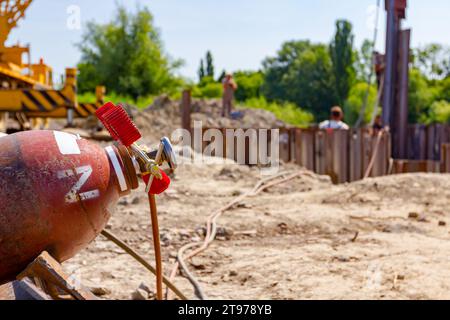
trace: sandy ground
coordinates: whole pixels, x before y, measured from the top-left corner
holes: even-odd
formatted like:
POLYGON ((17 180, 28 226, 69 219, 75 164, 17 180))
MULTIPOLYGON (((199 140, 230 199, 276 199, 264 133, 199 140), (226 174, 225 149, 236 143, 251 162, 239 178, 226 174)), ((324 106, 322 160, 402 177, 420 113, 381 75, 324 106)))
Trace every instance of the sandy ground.
MULTIPOLYGON (((299 178, 250 198, 228 211, 219 219, 220 233, 218 238, 207 251, 191 261, 190 268, 197 276, 207 296, 212 299, 450 299, 450 234, 450 175, 415 174, 384 177, 338 186, 332 185, 327 177, 321 177, 305 171, 299 178)), ((158 198, 165 271, 169 272, 178 249, 185 243, 202 240, 202 228, 209 214, 238 195, 251 189, 260 178, 259 170, 233 164, 194 165, 190 164, 179 167, 170 191, 158 198)), ((64 265, 65 270, 79 278, 87 286, 105 291, 104 299, 130 299, 141 283, 154 290, 154 277, 121 250, 100 236, 85 250, 64 265)), ((119 236, 153 262, 150 222, 147 200, 142 188, 120 201, 107 229, 119 236)), ((177 276, 176 283, 189 297, 195 298, 192 288, 185 278, 177 276)), ((284 169, 300 170, 293 166, 284 169)))

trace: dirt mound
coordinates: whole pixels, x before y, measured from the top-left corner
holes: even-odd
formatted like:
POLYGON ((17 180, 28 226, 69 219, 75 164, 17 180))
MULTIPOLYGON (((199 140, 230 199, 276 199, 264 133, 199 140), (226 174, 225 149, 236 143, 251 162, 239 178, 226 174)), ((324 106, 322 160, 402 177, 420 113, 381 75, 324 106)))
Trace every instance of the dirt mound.
MULTIPOLYGON (((221 116, 221 101, 217 99, 192 99, 192 121, 201 121, 203 127, 220 128, 277 128, 286 126, 286 124, 279 120, 270 112, 259 109, 247 109, 245 108, 237 110, 230 119, 221 116)), ((155 99, 154 103, 147 108, 141 111, 134 109, 131 112, 136 124, 147 139, 153 141, 157 139, 162 135, 170 136, 173 131, 181 127, 181 123, 180 100, 171 100, 168 96, 164 95, 155 99)))
MULTIPOLYGON (((450 249, 450 238, 447 226, 450 222, 450 175, 414 174, 383 177, 337 186, 330 183, 329 178, 316 175, 305 170, 304 174, 289 183, 271 188, 257 196, 248 198, 224 214, 218 222, 222 234, 207 251, 191 261, 188 266, 197 277, 210 298, 271 299, 395 299, 450 298, 446 281, 450 275, 447 253, 450 249)), ((185 163, 177 171, 170 189, 158 199, 165 274, 175 261, 177 250, 184 244, 203 239, 202 229, 209 214, 237 196, 250 190, 261 177, 258 169, 227 162, 207 165, 185 163)), ((100 236, 85 250, 63 265, 67 271, 82 279, 83 283, 93 288, 101 287, 107 289, 106 298, 130 298, 143 283, 154 290, 154 278, 130 258, 100 236)), ((151 229, 145 195, 142 187, 121 201, 107 228, 123 239, 152 261, 151 229)), ((194 298, 192 287, 185 278, 178 276, 175 283, 190 297, 194 298)), ((288 164, 280 170, 293 170, 288 164)))
POLYGON ((409 203, 416 204, 425 204, 431 202, 426 199, 431 199, 437 195, 441 195, 443 202, 450 198, 450 175, 442 174, 422 174, 410 174, 394 175, 368 179, 341 186, 337 186, 334 193, 325 195, 323 201, 329 204, 356 203, 379 203, 385 201, 389 201, 393 203, 403 202, 407 199, 409 203))

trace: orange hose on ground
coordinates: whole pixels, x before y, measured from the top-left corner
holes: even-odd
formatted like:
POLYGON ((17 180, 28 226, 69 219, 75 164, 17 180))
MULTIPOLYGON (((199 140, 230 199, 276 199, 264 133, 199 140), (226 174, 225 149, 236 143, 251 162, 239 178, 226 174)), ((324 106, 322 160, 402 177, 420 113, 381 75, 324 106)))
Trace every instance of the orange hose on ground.
POLYGON ((383 129, 378 133, 376 142, 375 146, 374 151, 373 153, 367 169, 364 175, 363 179, 368 179, 372 171, 373 167, 375 163, 375 160, 378 154, 380 144, 384 133, 386 132, 385 129, 383 129))
MULTIPOLYGON (((214 241, 216 233, 216 221, 222 213, 228 210, 236 204, 240 202, 247 197, 254 196, 271 187, 291 180, 303 174, 307 173, 303 171, 298 171, 286 176, 290 172, 283 172, 273 176, 260 180, 251 191, 236 198, 223 207, 213 212, 208 218, 206 235, 203 243, 191 243, 184 246, 179 250, 177 257, 177 262, 175 263, 169 278, 172 282, 181 266, 184 270, 188 278, 195 288, 196 295, 201 298, 205 296, 198 282, 192 274, 188 271, 184 261, 193 257, 206 250, 213 241, 214 241), (183 255, 184 251, 198 246, 198 248, 192 251, 186 256, 183 255)), ((169 292, 167 292, 167 298, 169 298, 169 292)))
POLYGON ((157 212, 156 201, 155 195, 149 194, 150 213, 151 215, 152 229, 154 245, 156 269, 156 296, 157 300, 163 300, 163 281, 162 260, 159 229, 157 212))

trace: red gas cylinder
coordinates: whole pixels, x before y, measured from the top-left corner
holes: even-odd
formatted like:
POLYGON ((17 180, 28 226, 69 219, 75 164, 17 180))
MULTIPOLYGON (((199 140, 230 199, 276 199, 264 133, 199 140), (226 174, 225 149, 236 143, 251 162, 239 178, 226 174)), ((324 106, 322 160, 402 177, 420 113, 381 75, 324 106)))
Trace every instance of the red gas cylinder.
POLYGON ((127 194, 137 186, 137 180, 131 159, 123 156, 123 151, 113 146, 103 148, 93 143, 68 133, 53 131, 28 131, 0 137, 0 284, 10 281, 44 250, 48 252, 60 262, 65 261, 87 246, 104 228, 110 216, 110 211, 120 197, 127 194))

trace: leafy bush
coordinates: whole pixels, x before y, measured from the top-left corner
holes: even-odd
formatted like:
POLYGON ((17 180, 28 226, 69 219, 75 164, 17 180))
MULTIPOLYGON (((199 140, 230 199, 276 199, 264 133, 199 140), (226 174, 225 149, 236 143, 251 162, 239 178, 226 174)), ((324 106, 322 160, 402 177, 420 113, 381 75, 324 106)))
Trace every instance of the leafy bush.
POLYGON ((409 90, 408 94, 409 106, 409 123, 427 122, 426 116, 430 107, 433 104, 437 89, 430 86, 428 82, 426 77, 417 69, 411 69, 409 77, 409 90))
POLYGON ((258 98, 261 94, 261 89, 264 82, 264 76, 262 72, 258 71, 259 72, 247 71, 241 71, 234 73, 234 79, 238 86, 238 87, 235 93, 236 100, 240 101, 244 101, 251 98, 258 98))
POLYGON ((450 76, 449 76, 441 81, 438 81, 436 84, 438 92, 437 93, 437 99, 442 100, 444 100, 450 103, 450 76))
MULTIPOLYGON (((360 111, 364 104, 365 99, 367 92, 367 83, 360 82, 351 87, 348 97, 344 105, 344 112, 345 120, 350 126, 356 123, 356 122, 359 117, 360 111)), ((377 94, 377 90, 375 86, 372 85, 369 90, 366 108, 363 120, 364 123, 369 123, 371 119, 376 98, 377 94)))
POLYGON ((222 84, 215 82, 211 82, 213 83, 209 83, 204 86, 200 87, 194 87, 192 91, 192 96, 196 98, 221 98, 223 94, 223 88, 222 84))
POLYGON ((213 77, 209 76, 204 76, 200 81, 198 85, 200 87, 204 87, 212 83, 217 83, 214 79, 213 77))
POLYGON ((263 96, 258 98, 252 98, 245 101, 240 107, 244 108, 263 109, 272 112, 278 119, 283 121, 288 124, 295 125, 301 127, 306 127, 314 121, 314 116, 310 113, 300 108, 293 103, 285 102, 284 103, 268 102, 263 96))
MULTIPOLYGON (((154 96, 145 96, 139 97, 135 102, 133 98, 128 96, 122 95, 117 94, 112 92, 106 95, 104 100, 107 102, 112 102, 116 104, 121 103, 137 106, 135 107, 142 109, 146 108, 152 104, 154 100, 154 96)), ((78 103, 96 103, 96 98, 95 94, 90 92, 85 92, 87 93, 78 94, 78 103)))
POLYGON ((436 101, 431 105, 428 117, 426 122, 429 123, 437 123, 450 124, 450 103, 447 101, 442 100, 440 101, 436 101))

